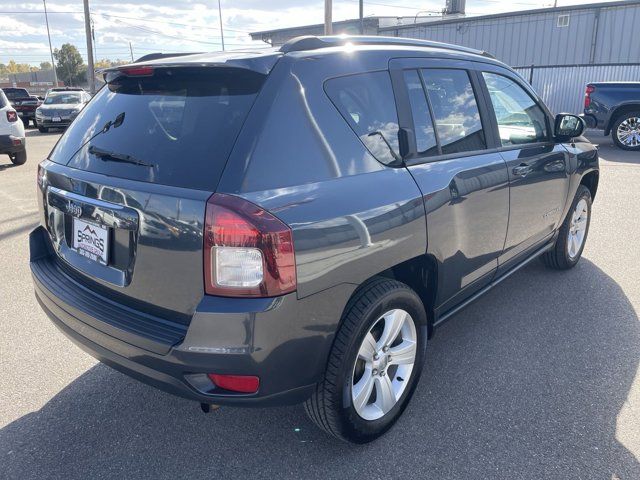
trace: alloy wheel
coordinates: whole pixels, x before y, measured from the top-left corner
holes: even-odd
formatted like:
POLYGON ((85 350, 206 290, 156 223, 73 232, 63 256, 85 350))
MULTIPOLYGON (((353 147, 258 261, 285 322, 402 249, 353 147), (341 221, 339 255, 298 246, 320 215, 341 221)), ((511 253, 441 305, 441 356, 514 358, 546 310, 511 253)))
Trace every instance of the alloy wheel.
POLYGON ((616 131, 617 139, 624 145, 628 147, 636 147, 640 146, 640 117, 633 116, 626 119, 620 123, 616 131))
POLYGON ((376 420, 382 417, 394 407, 407 387, 415 364, 417 349, 417 336, 415 322, 409 313, 401 309, 394 309, 383 314, 368 331, 360 347, 354 366, 351 383, 351 391, 353 406, 360 417, 366 420, 376 420))
POLYGON ((578 255, 585 240, 588 217, 588 208, 587 201, 582 197, 573 211, 567 239, 567 247, 569 256, 572 260, 578 255))

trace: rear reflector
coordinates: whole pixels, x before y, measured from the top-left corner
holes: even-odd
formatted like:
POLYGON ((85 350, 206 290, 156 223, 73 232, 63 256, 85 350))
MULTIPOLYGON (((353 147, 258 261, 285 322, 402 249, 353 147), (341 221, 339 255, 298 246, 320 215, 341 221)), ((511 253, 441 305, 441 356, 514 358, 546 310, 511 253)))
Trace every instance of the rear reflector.
POLYGON ((204 250, 205 290, 207 294, 232 297, 273 297, 293 292, 296 288, 295 260, 292 233, 288 226, 272 215, 254 204, 236 196, 223 194, 213 194, 207 202, 205 223, 204 250))
POLYGON ((6 113, 7 120, 10 122, 15 122, 18 120, 18 116, 16 111, 12 110, 8 110, 6 113))
POLYGON ((233 375, 223 375, 210 373, 208 376, 214 383, 219 388, 240 393, 254 393, 258 391, 259 385, 259 377, 255 376, 233 375))

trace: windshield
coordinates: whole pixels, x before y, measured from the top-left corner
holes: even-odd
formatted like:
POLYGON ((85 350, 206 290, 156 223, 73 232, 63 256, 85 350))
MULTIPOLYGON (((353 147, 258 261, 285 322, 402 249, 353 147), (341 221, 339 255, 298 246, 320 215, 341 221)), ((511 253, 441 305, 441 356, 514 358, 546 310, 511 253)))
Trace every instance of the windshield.
POLYGON ((81 103, 81 98, 79 94, 56 94, 47 96, 44 102, 45 105, 56 104, 76 104, 81 103))
POLYGON ((209 190, 215 187, 238 133, 265 78, 262 74, 242 69, 181 67, 157 69, 152 75, 136 77, 121 76, 109 82, 84 108, 53 150, 50 160, 72 167, 117 177, 168 185, 209 190), (112 161, 116 158, 136 159, 133 161, 112 161), (110 121, 112 126, 104 128, 110 121))

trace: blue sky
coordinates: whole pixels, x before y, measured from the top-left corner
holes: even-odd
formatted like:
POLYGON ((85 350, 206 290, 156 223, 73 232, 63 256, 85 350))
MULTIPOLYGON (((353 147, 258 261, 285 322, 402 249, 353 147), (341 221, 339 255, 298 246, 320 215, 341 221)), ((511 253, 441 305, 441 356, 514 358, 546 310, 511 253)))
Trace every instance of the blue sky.
MULTIPOLYGON (((211 51, 220 50, 220 38, 217 0, 130 0, 121 2, 105 0, 89 0, 95 29, 97 58, 129 59, 129 41, 133 46, 135 57, 152 52, 211 51)), ((239 49, 249 45, 264 46, 262 42, 251 42, 248 32, 323 22, 323 0, 222 0, 223 20, 227 49, 239 49)), ((0 63, 6 63, 11 59, 21 63, 38 64, 43 61, 49 61, 49 55, 42 0, 2 1, 0 5, 0 63)), ((52 41, 54 48, 66 43, 74 43, 85 57, 86 47, 81 0, 47 0, 52 41)), ((439 11, 446 1, 384 0, 365 1, 365 16, 412 16, 421 11, 439 11)), ((472 15, 511 11, 549 6, 552 2, 484 0, 480 1, 467 0, 467 14, 472 15)), ((356 18, 358 14, 358 0, 334 0, 334 20, 356 18)), ((559 5, 565 5, 592 2, 573 0, 559 0, 559 5)))

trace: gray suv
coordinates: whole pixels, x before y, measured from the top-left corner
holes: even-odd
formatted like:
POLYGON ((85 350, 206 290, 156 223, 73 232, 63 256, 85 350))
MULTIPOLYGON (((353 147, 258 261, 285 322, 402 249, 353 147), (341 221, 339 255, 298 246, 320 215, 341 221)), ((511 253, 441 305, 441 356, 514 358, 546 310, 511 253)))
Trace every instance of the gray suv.
POLYGON ((581 136, 584 122, 572 114, 553 117, 529 86, 515 72, 483 52, 433 42, 381 37, 300 37, 269 51, 216 53, 156 59, 106 70, 104 87, 79 114, 37 172, 41 225, 30 234, 31 264, 37 300, 56 326, 81 348, 108 365, 155 387, 200 402, 205 411, 212 405, 262 406, 304 403, 311 420, 328 433, 350 442, 367 443, 389 430, 408 404, 423 368, 428 340, 446 319, 537 256, 554 269, 572 268, 579 260, 587 237, 592 203, 598 184, 598 150, 581 136))

